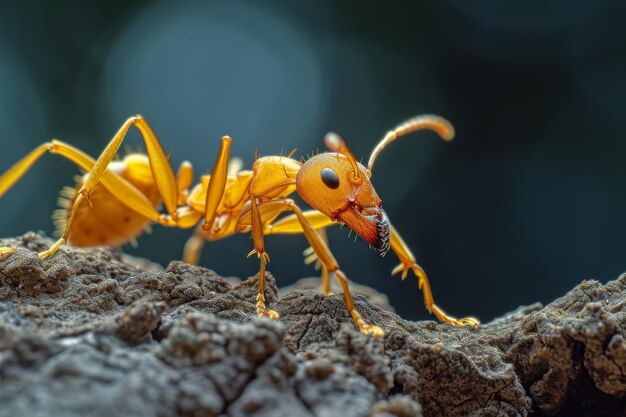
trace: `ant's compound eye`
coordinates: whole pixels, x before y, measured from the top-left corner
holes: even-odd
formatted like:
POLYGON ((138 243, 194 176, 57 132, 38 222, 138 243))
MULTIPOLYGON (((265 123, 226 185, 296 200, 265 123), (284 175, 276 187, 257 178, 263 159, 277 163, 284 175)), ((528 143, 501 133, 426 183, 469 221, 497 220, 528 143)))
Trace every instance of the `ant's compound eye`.
POLYGON ((330 168, 323 168, 321 171, 321 178, 323 183, 328 187, 332 189, 335 189, 339 187, 339 179, 335 171, 330 168))

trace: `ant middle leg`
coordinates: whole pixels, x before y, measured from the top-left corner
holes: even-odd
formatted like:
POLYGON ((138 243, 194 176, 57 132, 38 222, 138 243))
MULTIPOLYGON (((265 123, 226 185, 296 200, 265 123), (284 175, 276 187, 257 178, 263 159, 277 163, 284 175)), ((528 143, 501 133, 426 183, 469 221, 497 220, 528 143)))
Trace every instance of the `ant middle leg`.
POLYGON ((274 319, 279 319, 279 313, 273 310, 267 309, 265 303, 265 278, 266 264, 271 260, 265 249, 264 242, 263 223, 259 209, 256 201, 256 197, 251 194, 250 201, 251 202, 250 209, 253 241, 254 245, 254 249, 248 254, 249 258, 252 254, 256 254, 260 262, 259 279, 256 309, 259 317, 264 316, 274 319))
POLYGON ((183 262, 193 265, 197 265, 200 259, 201 253, 205 245, 206 239, 206 232, 203 230, 201 225, 198 225, 194 231, 193 235, 188 239, 184 246, 183 257, 183 262))

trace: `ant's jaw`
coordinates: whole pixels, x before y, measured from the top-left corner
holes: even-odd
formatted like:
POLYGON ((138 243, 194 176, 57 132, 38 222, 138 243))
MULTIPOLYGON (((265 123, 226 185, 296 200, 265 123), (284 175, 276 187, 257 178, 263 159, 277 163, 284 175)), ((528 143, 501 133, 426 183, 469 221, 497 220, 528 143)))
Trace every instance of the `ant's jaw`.
POLYGON ((352 203, 348 208, 336 214, 336 219, 342 223, 344 223, 353 230, 374 248, 379 250, 383 256, 390 249, 390 228, 389 221, 385 212, 381 207, 359 207, 352 203))

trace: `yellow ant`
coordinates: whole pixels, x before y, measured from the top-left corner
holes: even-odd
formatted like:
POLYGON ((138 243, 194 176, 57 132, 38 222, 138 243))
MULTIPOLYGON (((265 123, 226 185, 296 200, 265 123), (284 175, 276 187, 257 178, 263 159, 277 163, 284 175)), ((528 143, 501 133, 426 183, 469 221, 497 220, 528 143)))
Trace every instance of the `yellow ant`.
MULTIPOLYGON (((472 317, 457 319, 447 315, 434 302, 428 278, 397 231, 390 223, 370 179, 376 157, 390 142, 409 133, 426 129, 435 131, 443 140, 450 141, 454 135, 454 129, 448 121, 438 116, 424 115, 410 119, 388 132, 372 151, 367 168, 358 162, 338 135, 329 132, 324 141, 331 152, 320 153, 303 162, 291 158, 295 151, 287 156, 269 156, 257 158, 251 170, 240 170, 241 162, 235 159, 229 163, 232 138, 224 135, 211 175, 202 175, 199 184, 192 188, 193 170, 190 162, 183 162, 175 176, 166 154, 150 126, 143 117, 138 115, 127 119, 97 160, 68 144, 55 140, 42 144, 10 168, 0 179, 0 198, 47 152, 64 156, 86 172, 73 189, 66 186, 59 201, 65 206, 57 220, 60 224, 60 238, 47 250, 38 254, 41 259, 51 256, 66 242, 79 246, 107 245, 118 246, 133 240, 152 223, 170 227, 189 228, 198 225, 194 234, 185 245, 184 260, 195 264, 206 240, 213 241, 239 233, 252 233, 254 248, 247 256, 256 254, 260 262, 259 282, 256 308, 258 315, 278 319, 278 312, 266 308, 264 295, 265 269, 269 259, 263 241, 266 234, 304 234, 311 247, 306 251, 307 263, 317 261, 322 264, 322 286, 324 294, 330 294, 329 273, 333 274, 342 286, 347 309, 360 331, 382 338, 383 332, 380 327, 366 323, 354 306, 347 279, 327 246, 324 229, 335 223, 345 224, 384 255, 390 248, 401 261, 391 274, 401 273, 403 280, 410 269, 419 280, 419 288, 423 291, 426 308, 441 321, 456 326, 478 327, 479 321, 472 317), (147 153, 130 153, 122 160, 114 160, 131 125, 139 130, 147 153), (287 196, 295 191, 316 210, 303 211, 287 196), (162 202, 168 214, 160 214, 157 209, 162 202), (283 212, 293 212, 288 216, 277 219, 283 212)), ((2 247, 0 255, 15 252, 14 248, 2 247)))

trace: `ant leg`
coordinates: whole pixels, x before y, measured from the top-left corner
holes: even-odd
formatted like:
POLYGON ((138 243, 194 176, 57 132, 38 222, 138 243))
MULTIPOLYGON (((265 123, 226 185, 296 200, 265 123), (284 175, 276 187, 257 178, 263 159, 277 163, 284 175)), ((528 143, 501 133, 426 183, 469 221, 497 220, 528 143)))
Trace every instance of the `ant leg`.
POLYGON ((219 204, 223 198, 227 179, 230 174, 235 175, 240 170, 243 163, 240 158, 234 158, 229 164, 230 151, 232 140, 229 136, 223 136, 221 140, 221 146, 216 159, 207 187, 205 205, 204 222, 196 228, 193 235, 187 241, 184 248, 183 258, 184 262, 195 265, 198 264, 202 250, 204 247, 207 235, 211 232, 215 225, 215 221, 219 204))
POLYGON ((187 241, 184 246, 183 259, 184 262, 193 265, 198 265, 200 257, 206 241, 205 234, 200 224, 195 230, 193 234, 187 241))
MULTIPOLYGON (((305 257, 305 264, 310 264, 314 262, 315 264, 314 266, 315 270, 322 270, 321 275, 322 286, 321 290, 323 294, 327 295, 331 295, 332 293, 330 286, 330 281, 328 269, 326 266, 321 263, 312 247, 308 247, 303 253, 305 257)), ((324 241, 327 246, 329 246, 328 238, 327 233, 325 228, 315 228, 320 235, 324 241)))
MULTIPOLYGON (((380 327, 366 323, 362 318, 359 312, 355 309, 353 301, 345 274, 339 269, 339 265, 321 236, 313 225, 298 206, 290 199, 281 199, 262 203, 261 208, 266 208, 265 212, 276 213, 281 209, 284 211, 293 211, 299 223, 300 229, 307 239, 321 263, 328 269, 329 273, 333 273, 340 283, 343 289, 346 307, 354 322, 357 327, 361 332, 381 338, 384 334, 380 327)), ((247 212, 242 212, 239 222, 243 224, 247 221, 247 212)), ((254 213, 252 219, 253 237, 262 238, 262 233, 254 234, 254 213)), ((258 222, 257 229, 262 226, 260 215, 258 215, 258 222)), ((292 233, 296 233, 292 227, 292 233)))
POLYGON ((41 156, 50 151, 53 145, 54 144, 48 142, 41 145, 32 151, 15 164, 0 177, 0 198, 18 181, 19 181, 41 156))
POLYGON ((193 168, 191 163, 187 161, 183 161, 180 166, 177 172, 176 179, 178 194, 178 198, 177 205, 185 205, 187 198, 189 194, 189 189, 193 182, 193 168))
POLYGON ((269 262, 270 258, 265 250, 264 243, 263 224, 255 196, 251 195, 250 200, 251 204, 250 209, 251 214, 252 234, 254 244, 254 248, 248 255, 248 257, 254 254, 256 254, 260 262, 259 281, 256 308, 258 316, 265 316, 274 319, 278 319, 279 315, 276 311, 267 309, 265 305, 265 276, 266 264, 269 262))
POLYGON ((322 283, 322 293, 325 295, 332 295, 332 293, 330 285, 330 280, 328 268, 326 266, 322 265, 322 277, 321 275, 322 283))
POLYGON ((205 219, 202 225, 203 230, 208 231, 213 227, 218 207, 224 193, 226 183, 228 176, 229 159, 232 140, 229 136, 223 136, 221 146, 212 171, 207 188, 205 211, 204 215, 205 219))
MULTIPOLYGON (((296 214, 292 214, 281 219, 269 225, 265 226, 265 234, 286 234, 305 233, 296 214)), ((328 247, 328 240, 326 231, 326 227, 336 224, 325 215, 316 210, 309 210, 302 213, 307 220, 317 231, 328 247)), ((309 264, 315 262, 315 270, 321 268, 322 292, 326 295, 332 294, 330 287, 330 280, 328 268, 324 264, 320 262, 313 248, 309 247, 303 253, 305 257, 305 264, 309 264)))
MULTIPOLYGON (((174 174, 167 157, 153 131, 145 119, 138 115, 128 119, 113 137, 87 174, 83 184, 70 208, 67 225, 61 237, 46 251, 42 252, 38 255, 42 258, 53 255, 66 241, 72 226, 77 207, 86 199, 88 200, 90 194, 106 172, 108 166, 117 153, 131 125, 138 129, 145 144, 153 176, 160 195, 169 214, 169 218, 163 219, 161 215, 156 221, 176 222, 178 218, 177 208, 178 202, 178 189, 174 174)), ((114 195, 119 198, 121 193, 114 189, 114 195)), ((119 200, 125 201, 123 197, 119 200)), ((192 213, 187 214, 192 217, 192 213)), ((134 209, 133 205, 129 206, 134 209)))
POLYGON ((349 288, 347 279, 344 273, 339 269, 339 265, 330 251, 324 240, 317 231, 307 219, 297 205, 291 200, 285 200, 285 204, 287 209, 294 212, 298 218, 300 222, 305 235, 311 246, 314 250, 322 264, 326 266, 329 272, 333 273, 340 283, 343 289, 345 302, 347 309, 356 325, 361 332, 372 335, 380 339, 384 334, 381 328, 377 326, 365 323, 360 314, 355 308, 349 288))
MULTIPOLYGON (((45 152, 57 153, 72 161, 88 172, 85 181, 71 207, 67 225, 62 236, 50 249, 39 254, 41 258, 53 255, 66 240, 72 225, 76 208, 85 200, 89 201, 89 196, 95 186, 100 182, 122 202, 133 210, 158 223, 169 226, 190 227, 200 218, 188 207, 178 208, 178 186, 167 157, 154 133, 146 121, 140 116, 135 116, 128 119, 116 134, 96 161, 75 148, 56 140, 41 145, 9 169, 0 179, 0 196, 20 179, 45 152), (107 169, 108 165, 112 161, 131 126, 135 126, 140 132, 146 148, 153 176, 162 199, 169 214, 162 217, 142 193, 123 179, 107 169)), ((184 167, 181 176, 181 183, 184 184, 191 168, 184 167)), ((226 146, 223 141, 221 151, 226 146)))
MULTIPOLYGON (((328 268, 317 259, 316 258, 316 263, 315 268, 318 269, 321 267, 322 273, 321 272, 322 290, 321 288, 323 294, 328 295, 332 294, 330 286, 330 280, 328 268)), ((316 229, 319 234, 322 238, 327 247, 329 246, 328 236, 325 227, 320 229, 316 229)))
MULTIPOLYGON (((169 215, 162 215, 155 219, 152 220, 164 226, 186 228, 193 227, 201 219, 201 213, 197 212, 190 207, 182 206, 176 212, 176 216, 175 218, 169 215)), ((78 194, 71 209, 66 226, 61 237, 47 250, 39 253, 38 256, 41 258, 45 258, 51 256, 66 242, 72 227, 76 211, 76 208, 82 201, 85 198, 83 194, 78 194)))
POLYGON ((87 197, 100 180, 110 163, 117 153, 131 126, 134 126, 140 133, 146 148, 153 176, 158 189, 167 211, 172 217, 176 218, 176 213, 178 198, 178 190, 175 176, 170 164, 167 156, 152 129, 147 122, 142 116, 137 115, 130 118, 126 121, 114 136, 97 160, 94 166, 88 173, 84 183, 79 193, 87 197))
POLYGON ((437 317, 441 321, 456 327, 469 326, 473 328, 478 328, 480 323, 476 318, 468 317, 459 319, 449 316, 435 304, 428 278, 425 272, 416 262, 412 253, 395 228, 390 224, 391 234, 391 248, 398 257, 401 263, 392 271, 392 275, 402 272, 401 277, 403 281, 407 277, 408 270, 412 270, 414 274, 418 277, 419 287, 423 292, 426 309, 437 317))
MULTIPOLYGON (((40 157, 47 153, 57 154, 69 160, 85 171, 91 171, 97 163, 94 159, 76 148, 57 140, 44 143, 32 151, 14 165, 0 177, 0 197, 25 175, 28 170, 35 164, 40 157)), ((121 177, 109 170, 105 170, 102 174, 102 184, 125 204, 139 213, 155 221, 159 219, 159 214, 150 201, 137 189, 121 177)), ((63 243, 70 230, 67 226, 63 238, 57 241, 51 250, 40 253, 41 257, 48 256, 58 249, 63 243)), ((85 197, 81 194, 77 198, 74 207, 85 197)), ((72 221, 67 221, 69 227, 72 221)))

